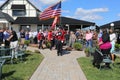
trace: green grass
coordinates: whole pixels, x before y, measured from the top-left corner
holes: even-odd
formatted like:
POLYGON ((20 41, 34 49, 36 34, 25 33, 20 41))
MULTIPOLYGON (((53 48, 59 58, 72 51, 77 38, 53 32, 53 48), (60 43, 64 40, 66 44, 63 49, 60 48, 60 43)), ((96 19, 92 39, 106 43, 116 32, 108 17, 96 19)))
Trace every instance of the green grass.
POLYGON ((78 63, 79 63, 87 78, 87 80, 119 80, 120 78, 120 63, 119 65, 120 61, 120 58, 116 58, 118 59, 116 60, 114 66, 111 65, 111 68, 113 69, 105 69, 105 68, 100 70, 94 67, 93 66, 91 60, 93 59, 89 57, 83 57, 85 58, 80 58, 78 59, 78 63))
POLYGON ((12 64, 8 63, 10 64, 5 64, 4 63, 3 68, 2 71, 3 69, 2 74, 3 72, 2 76, 2 80, 29 80, 29 79, 34 72, 37 68, 43 59, 43 58, 42 54, 35 53, 29 52, 27 52, 26 55, 25 60, 22 62, 18 62, 15 64, 16 63, 12 64))

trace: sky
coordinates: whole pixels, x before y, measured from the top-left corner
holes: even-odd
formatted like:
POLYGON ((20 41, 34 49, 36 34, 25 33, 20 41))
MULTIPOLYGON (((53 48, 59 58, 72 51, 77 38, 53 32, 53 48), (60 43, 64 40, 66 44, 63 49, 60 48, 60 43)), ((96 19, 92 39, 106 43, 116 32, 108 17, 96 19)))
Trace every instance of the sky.
MULTIPOLYGON (((120 10, 119 6, 120 4, 120 0, 62 0, 62 13, 61 15, 63 16, 77 19, 82 20, 93 22, 97 23, 95 24, 99 26, 115 21, 120 20, 120 10)), ((39 10, 44 11, 44 9, 48 8, 50 6, 55 4, 61 0, 28 0, 31 1, 39 10)), ((2 4, 7 0, 0 0, 0 4, 2 4)))

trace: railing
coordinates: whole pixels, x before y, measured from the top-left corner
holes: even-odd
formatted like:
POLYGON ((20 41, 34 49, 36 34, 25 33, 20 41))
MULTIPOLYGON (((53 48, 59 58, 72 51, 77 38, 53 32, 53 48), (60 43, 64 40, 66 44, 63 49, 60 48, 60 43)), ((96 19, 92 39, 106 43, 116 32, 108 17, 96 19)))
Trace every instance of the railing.
POLYGON ((10 58, 11 62, 12 64, 13 62, 12 60, 13 56, 12 52, 13 48, 11 48, 1 47, 0 50, 0 59, 6 59, 10 58))

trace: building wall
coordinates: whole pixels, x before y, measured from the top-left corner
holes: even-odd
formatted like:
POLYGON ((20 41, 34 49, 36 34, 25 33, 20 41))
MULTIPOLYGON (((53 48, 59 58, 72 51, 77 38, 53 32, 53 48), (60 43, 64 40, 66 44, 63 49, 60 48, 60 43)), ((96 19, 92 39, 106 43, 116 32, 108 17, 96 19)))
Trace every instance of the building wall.
POLYGON ((14 30, 17 32, 19 32, 19 25, 17 24, 13 24, 15 25, 11 25, 11 26, 13 29, 14 30))
MULTIPOLYGON (((19 16, 12 16, 12 10, 11 7, 12 5, 17 5, 18 4, 18 5, 25 5, 25 8, 26 8, 26 15, 25 16, 22 16, 22 17, 37 17, 37 13, 38 11, 30 3, 29 4, 27 0, 11 0, 8 3, 5 4, 4 7, 2 8, 2 12, 4 12, 8 14, 15 20, 16 18, 19 17, 19 16)), ((15 30, 16 32, 19 32, 21 24, 13 24, 13 25, 11 25, 8 23, 9 25, 7 26, 12 27, 14 31, 15 30)), ((30 27, 32 31, 37 31, 37 24, 25 24, 25 25, 30 25, 30 27)), ((3 23, 0 23, 0 26, 4 26, 3 23)), ((21 16, 20 16, 21 17, 21 16)))
POLYGON ((14 4, 19 4, 27 6, 26 7, 26 15, 23 17, 36 17, 37 16, 37 12, 35 8, 25 0, 11 0, 8 5, 7 3, 2 10, 2 12, 4 12, 8 14, 15 19, 18 17, 16 16, 12 16, 12 11, 11 6, 14 4))
POLYGON ((2 27, 6 28, 4 27, 9 27, 9 22, 8 21, 4 19, 0 19, 0 28, 4 28, 2 27))
POLYGON ((31 30, 33 31, 37 31, 37 25, 33 24, 35 25, 31 25, 31 30))
MULTIPOLYGON (((12 25, 13 30, 15 30, 16 32, 19 32, 20 28, 21 25, 17 24, 12 25)), ((37 25, 36 24, 31 24, 31 25, 29 25, 30 26, 30 30, 32 30, 32 31, 37 31, 37 25)), ((27 24, 28 25, 28 24, 27 24)), ((27 27, 27 26, 26 27, 27 27)))

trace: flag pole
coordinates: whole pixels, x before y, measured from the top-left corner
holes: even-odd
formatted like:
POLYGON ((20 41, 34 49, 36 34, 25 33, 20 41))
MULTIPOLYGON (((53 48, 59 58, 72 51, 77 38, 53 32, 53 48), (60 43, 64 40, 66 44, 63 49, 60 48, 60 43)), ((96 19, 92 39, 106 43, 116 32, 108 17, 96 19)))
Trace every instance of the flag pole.
MULTIPOLYGON (((60 27, 62 27, 62 18, 61 18, 61 14, 60 14, 60 24, 59 23, 60 27)), ((61 2, 61 9, 62 9, 62 0, 59 1, 61 2)), ((62 13, 62 12, 61 12, 62 13)))

